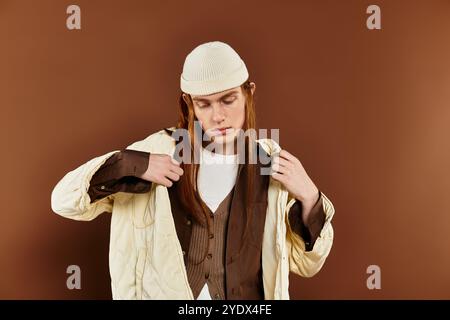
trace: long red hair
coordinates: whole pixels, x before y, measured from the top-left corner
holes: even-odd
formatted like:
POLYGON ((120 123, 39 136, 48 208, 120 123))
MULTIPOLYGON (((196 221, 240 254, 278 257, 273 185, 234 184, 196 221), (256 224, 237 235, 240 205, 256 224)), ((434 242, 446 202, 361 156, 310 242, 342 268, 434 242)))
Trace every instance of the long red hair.
MULTIPOLYGON (((186 212, 191 213, 194 219, 203 226, 207 225, 208 231, 211 231, 211 226, 207 208, 201 199, 197 189, 197 177, 199 165, 194 159, 194 151, 201 149, 197 147, 202 145, 201 137, 196 136, 194 124, 196 119, 192 99, 188 94, 187 103, 183 97, 183 92, 179 98, 179 119, 176 127, 188 130, 191 155, 191 159, 190 163, 186 163, 182 162, 181 167, 185 171, 178 182, 178 194, 186 212)), ((246 225, 244 230, 243 239, 247 236, 249 227, 252 219, 253 189, 255 168, 249 159, 252 159, 252 155, 254 142, 252 136, 245 135, 245 162, 243 170, 246 174, 246 198, 247 202, 245 206, 246 212, 246 225)), ((255 103, 251 88, 250 81, 247 81, 240 86, 245 97, 245 120, 242 128, 245 132, 249 129, 256 129, 255 103)))

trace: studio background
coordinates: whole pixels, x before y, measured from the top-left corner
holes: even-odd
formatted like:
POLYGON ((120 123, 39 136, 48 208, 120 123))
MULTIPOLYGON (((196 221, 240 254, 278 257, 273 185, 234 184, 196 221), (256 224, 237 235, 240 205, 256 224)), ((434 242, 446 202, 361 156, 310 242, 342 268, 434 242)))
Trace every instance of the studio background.
POLYGON ((108 259, 110 215, 106 214, 89 223, 65 219, 50 211, 51 190, 64 174, 92 158, 112 150, 118 150, 163 128, 174 125, 178 116, 179 78, 185 56, 200 43, 217 40, 229 43, 243 58, 256 85, 256 107, 258 126, 262 128, 279 128, 281 146, 298 157, 315 183, 332 201, 336 209, 334 246, 323 269, 312 279, 290 276, 291 299, 450 299, 449 213, 448 192, 450 188, 450 1, 195 1, 40 0, 0 0, 0 90, 2 167, 0 231, 0 299, 111 299, 108 259), (371 3, 381 7, 381 30, 368 30, 366 9, 371 3), (66 8, 75 3, 81 8, 81 30, 68 30, 66 8), (74 264, 81 267, 81 290, 68 290, 66 268, 74 264), (366 285, 368 265, 378 265, 381 269, 381 290, 369 290, 366 285))

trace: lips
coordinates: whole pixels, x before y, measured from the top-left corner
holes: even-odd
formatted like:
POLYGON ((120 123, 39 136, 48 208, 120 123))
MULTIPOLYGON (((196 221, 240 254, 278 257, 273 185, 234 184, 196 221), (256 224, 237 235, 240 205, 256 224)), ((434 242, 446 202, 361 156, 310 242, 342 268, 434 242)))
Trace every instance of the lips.
POLYGON ((224 128, 219 128, 215 129, 215 131, 223 135, 226 134, 226 130, 229 129, 231 129, 231 127, 222 127, 224 128))

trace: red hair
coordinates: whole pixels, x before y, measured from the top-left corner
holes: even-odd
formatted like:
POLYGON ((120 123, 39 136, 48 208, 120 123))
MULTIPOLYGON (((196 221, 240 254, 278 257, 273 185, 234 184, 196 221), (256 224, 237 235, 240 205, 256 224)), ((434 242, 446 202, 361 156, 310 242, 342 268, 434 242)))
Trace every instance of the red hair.
MULTIPOLYGON (((208 213, 207 207, 201 199, 197 189, 197 179, 199 164, 194 161, 194 154, 195 150, 200 150, 199 146, 202 144, 201 137, 197 137, 194 125, 196 119, 192 100, 189 94, 186 102, 182 92, 179 98, 179 119, 176 127, 188 130, 191 155, 191 159, 190 163, 186 163, 182 162, 181 167, 185 171, 178 182, 178 195, 186 212, 190 212, 195 220, 202 225, 207 227, 209 232, 212 229, 208 213)), ((248 146, 254 145, 253 137, 245 135, 245 168, 247 185, 246 187, 247 203, 245 206, 246 212, 246 224, 243 238, 246 238, 249 226, 251 223, 253 209, 252 204, 254 177, 255 167, 251 162, 253 149, 248 146)), ((241 85, 242 92, 245 96, 245 120, 242 128, 245 132, 249 129, 256 130, 256 122, 254 98, 251 89, 250 80, 241 85)))

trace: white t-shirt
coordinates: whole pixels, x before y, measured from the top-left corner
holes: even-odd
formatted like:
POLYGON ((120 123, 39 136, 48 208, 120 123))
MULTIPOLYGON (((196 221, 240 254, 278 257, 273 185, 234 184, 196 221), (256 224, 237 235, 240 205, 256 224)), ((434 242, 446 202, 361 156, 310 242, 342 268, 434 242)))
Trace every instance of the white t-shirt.
MULTIPOLYGON (((238 168, 238 157, 236 154, 228 155, 224 155, 211 152, 203 148, 201 153, 199 170, 197 180, 197 186, 201 198, 214 214, 220 204, 234 187, 236 180, 238 168)), ((212 299, 209 292, 207 284, 204 285, 197 299, 200 300, 210 300, 212 299)))

